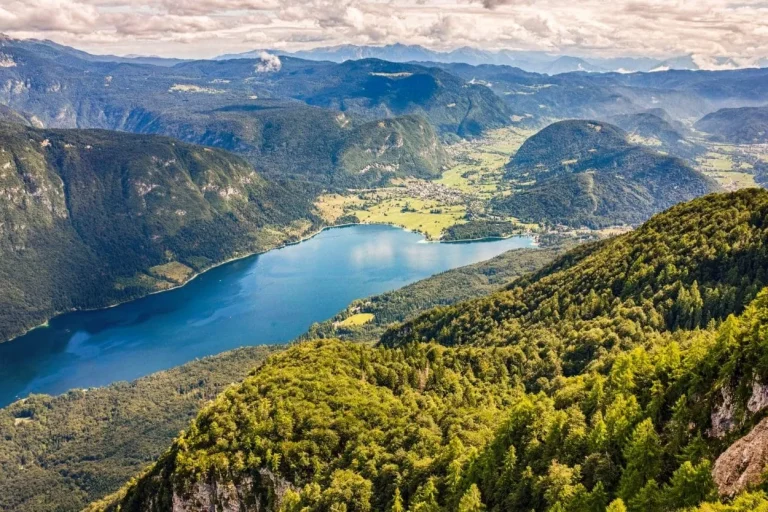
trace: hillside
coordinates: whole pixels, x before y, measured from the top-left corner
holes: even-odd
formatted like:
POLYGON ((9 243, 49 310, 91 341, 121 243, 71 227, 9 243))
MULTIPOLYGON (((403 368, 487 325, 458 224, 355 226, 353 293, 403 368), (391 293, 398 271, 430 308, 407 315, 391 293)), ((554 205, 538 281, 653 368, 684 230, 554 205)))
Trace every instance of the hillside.
POLYGON ((716 184, 678 158, 667 156, 630 142, 625 132, 611 124, 594 121, 573 120, 554 123, 526 140, 507 166, 507 177, 516 181, 532 183, 508 197, 496 201, 494 207, 498 211, 526 221, 597 227, 619 224, 639 224, 654 214, 677 203, 717 190, 716 184))
POLYGON ((408 116, 365 122, 338 112, 280 101, 255 100, 244 104, 223 106, 212 111, 166 107, 159 116, 155 112, 133 111, 116 125, 117 129, 134 132, 172 136, 186 142, 223 148, 241 155, 267 176, 290 177, 338 187, 367 187, 383 183, 394 177, 416 176, 429 177, 438 174, 448 158, 433 127, 420 116, 408 116))
POLYGON ((79 511, 90 502, 112 492, 162 454, 174 437, 194 418, 201 407, 232 383, 240 380, 279 348, 259 346, 239 349, 194 361, 179 367, 154 374, 130 383, 122 382, 105 387, 86 390, 73 390, 60 396, 34 395, 0 410, 0 478, 4 492, 0 496, 0 510, 11 512, 79 511))
POLYGON ((659 112, 653 111, 622 115, 611 117, 608 121, 627 132, 631 141, 669 155, 687 159, 691 159, 705 151, 706 149, 687 140, 683 133, 680 123, 675 123, 663 110, 659 112))
POLYGON ((301 94, 298 98, 302 99, 310 104, 377 117, 406 114, 422 114, 442 133, 454 133, 462 137, 478 136, 485 130, 502 127, 510 124, 511 113, 500 99, 486 87, 468 84, 463 80, 441 70, 375 60, 347 61, 340 65, 340 80, 335 80, 319 90, 301 94))
POLYGON ((265 250, 305 234, 316 220, 311 211, 312 187, 265 181, 248 163, 223 151, 184 144, 168 138, 99 131, 65 130, 38 130, 14 124, 0 124, 0 191, 4 200, 0 204, 0 287, 5 291, 0 298, 0 339, 4 340, 44 321, 56 313, 72 309, 101 307, 180 284, 197 272, 234 256, 265 250))
MULTIPOLYGON (((123 483, 157 458, 204 405, 230 383, 242 380, 269 355, 284 347, 246 347, 209 357, 126 384, 120 383, 86 392, 75 391, 56 397, 37 395, 0 409, 0 481, 6 482, 0 500, 0 510, 11 512, 46 512, 55 507, 59 511, 79 511, 89 503, 119 489, 123 483), (51 446, 48 441, 53 438, 67 440, 51 446), (47 490, 43 495, 38 494, 42 482, 47 490)), ((445 305, 485 295, 525 273, 541 268, 554 257, 556 251, 523 249, 508 252, 488 261, 448 271, 397 290, 355 302, 333 319, 314 326, 306 337, 313 338, 326 333, 350 339, 371 339, 372 333, 380 334, 392 323, 403 320, 438 304, 445 305), (359 327, 334 327, 335 321, 347 318, 363 302, 368 303, 365 310, 376 314, 373 322, 359 327)))
POLYGON ((6 106, 0 104, 0 123, 14 123, 21 124, 26 126, 30 125, 29 121, 22 115, 6 106))
POLYGON ((713 140, 738 144, 768 143, 768 107, 744 107, 742 108, 725 108, 706 115, 694 125, 696 129, 708 133, 713 140))
MULTIPOLYGON (((490 510, 581 511, 604 510, 681 510, 742 491, 763 478, 730 463, 733 451, 761 434, 761 426, 739 441, 764 415, 763 387, 768 371, 762 360, 768 308, 766 262, 768 191, 753 189, 730 194, 710 195, 670 209, 629 234, 573 250, 544 269, 487 297, 433 310, 387 333, 377 347, 324 340, 299 344, 276 356, 206 407, 157 464, 118 493, 88 510, 198 510, 215 506, 267 510, 490 510)), ((740 510, 754 510, 768 503, 760 492, 739 497, 740 510)), ((714 503, 700 510, 727 510, 714 503)))

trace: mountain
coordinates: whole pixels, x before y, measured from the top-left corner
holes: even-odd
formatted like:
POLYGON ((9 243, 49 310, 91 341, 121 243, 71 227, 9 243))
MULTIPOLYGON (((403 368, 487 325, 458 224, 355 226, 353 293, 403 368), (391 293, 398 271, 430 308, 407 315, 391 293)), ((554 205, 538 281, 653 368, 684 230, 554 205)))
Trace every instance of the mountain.
POLYGON ((465 64, 437 63, 439 67, 466 80, 484 83, 503 99, 518 118, 533 119, 540 126, 548 122, 570 118, 608 119, 614 115, 631 114, 662 108, 677 120, 692 121, 721 108, 763 105, 768 101, 768 69, 745 69, 725 71, 684 71, 672 70, 649 73, 587 73, 583 72, 565 73, 552 76, 524 71, 518 67, 503 65, 470 66, 465 64))
POLYGON ((266 250, 304 235, 316 221, 311 209, 312 186, 265 181, 247 162, 224 151, 185 144, 169 138, 102 131, 32 129, 19 124, 0 124, 0 254, 0 283, 4 293, 0 295, 0 339, 5 340, 43 322, 59 312, 105 306, 178 285, 200 271, 235 256, 266 250))
POLYGON ((486 130, 509 125, 511 114, 504 103, 485 87, 472 85, 443 71, 419 66, 368 61, 340 64, 310 62, 285 57, 272 62, 274 69, 263 68, 265 60, 193 61, 167 67, 84 60, 57 46, 12 40, 1 43, 0 51, 15 65, 0 68, 0 78, 8 86, 0 91, 0 103, 28 114, 36 126, 67 128, 100 128, 172 136, 187 142, 218 147, 241 154, 267 174, 282 176, 298 175, 302 178, 339 186, 371 185, 382 176, 353 174, 367 166, 377 167, 383 163, 371 152, 372 159, 350 173, 340 165, 341 155, 364 132, 377 132, 382 138, 374 143, 385 147, 387 139, 404 139, 397 156, 387 155, 385 165, 397 160, 399 174, 418 175, 433 174, 445 158, 441 149, 433 147, 433 131, 444 137, 477 136, 486 130), (382 119, 389 130, 370 130, 370 123, 382 119), (390 121, 400 116, 419 116, 433 124, 432 128, 414 118, 390 121), (429 166, 419 153, 437 156, 429 166))
POLYGON ((534 184, 496 202, 495 209, 526 221, 565 224, 574 226, 585 225, 595 227, 619 224, 639 224, 655 213, 678 203, 717 190, 716 184, 678 158, 666 156, 630 142, 626 133, 614 125, 595 121, 574 120, 554 123, 526 140, 507 166, 507 177, 522 182, 534 180, 534 184))
POLYGON ((271 53, 311 60, 339 62, 372 58, 396 62, 415 62, 460 63, 475 65, 495 64, 515 66, 530 72, 553 74, 575 71, 588 71, 647 72, 660 67, 671 69, 699 69, 696 64, 688 55, 666 60, 636 57, 601 58, 597 57, 579 57, 536 51, 523 51, 507 50, 491 51, 468 47, 457 48, 449 51, 436 51, 417 45, 392 44, 383 46, 369 46, 343 45, 291 52, 276 50, 254 50, 242 53, 221 55, 216 59, 223 60, 246 58, 255 58, 264 51, 271 53))
POLYGON ((708 114, 693 125, 698 130, 708 133, 714 140, 738 144, 745 144, 764 143, 768 142, 768 107, 744 107, 740 108, 727 108, 708 114))
MULTIPOLYGON (((479 135, 484 131, 510 125, 512 114, 502 100, 486 87, 469 83, 440 69, 407 64, 394 63, 371 59, 356 61, 349 61, 333 66, 310 67, 313 78, 310 82, 298 72, 290 72, 293 65, 289 62, 289 68, 283 67, 274 88, 289 92, 292 98, 301 100, 311 105, 352 113, 371 119, 410 114, 421 115, 430 121, 440 133, 471 137, 479 135)), ((301 73, 307 73, 304 64, 296 63, 302 67, 301 73)))
POLYGON ((0 105, 0 122, 7 123, 15 123, 24 125, 29 127, 30 123, 29 120, 19 113, 11 109, 4 105, 0 105))
MULTIPOLYGON (((204 408, 155 465, 109 497, 87 510, 141 511, 227 509, 287 510, 518 510, 583 512, 594 510, 729 510, 717 502, 759 485, 764 477, 750 471, 759 461, 749 454, 763 430, 765 369, 762 334, 768 324, 768 301, 764 226, 768 208, 768 191, 755 189, 708 196, 670 209, 629 234, 575 249, 545 268, 486 297, 432 310, 387 332, 377 346, 321 340, 298 344, 275 356, 204 408), (748 474, 744 465, 728 463, 739 448, 750 463, 748 474)), ((757 510, 768 505, 765 493, 736 495, 737 510, 757 510)))
POLYGON ((608 70, 592 64, 583 59, 575 57, 563 56, 558 58, 548 65, 544 72, 549 75, 554 75, 563 73, 578 72, 604 72, 608 70))
MULTIPOLYGON (((0 511, 12 512, 80 511, 89 503, 119 489, 122 484, 162 454, 176 436, 207 402, 233 382, 241 381, 269 355, 286 348, 282 346, 257 346, 243 348, 208 357, 128 383, 118 383, 102 388, 71 392, 60 396, 34 395, 0 410, 0 430, 5 434, 0 439, 0 476, 4 492, 0 494, 0 511), (54 439, 67 439, 63 443, 49 444, 54 439), (47 491, 40 495, 41 484, 47 491)), ((369 302, 367 310, 376 313, 375 321, 360 327, 334 327, 334 319, 316 326, 310 331, 321 330, 351 338, 376 332, 380 334, 389 326, 437 305, 446 305, 487 294, 525 273, 540 269, 554 258, 556 251, 547 249, 522 249, 510 251, 488 261, 448 271, 397 290, 353 303, 338 316, 349 315, 364 302, 369 302)))
POLYGON ((423 120, 414 117, 390 120, 398 114, 422 114, 445 123, 454 122, 453 129, 468 132, 503 123, 504 113, 485 110, 506 107, 488 93, 467 91, 461 79, 440 77, 445 85, 437 90, 438 100, 452 101, 465 111, 445 114, 445 105, 418 105, 419 99, 398 97, 401 103, 388 106, 384 98, 369 109, 359 100, 355 109, 347 113, 311 106, 292 97, 312 94, 307 87, 317 87, 317 82, 307 83, 304 73, 325 74, 325 84, 344 82, 346 72, 341 66, 295 61, 280 63, 285 73, 255 71, 262 61, 190 62, 171 67, 142 66, 84 60, 56 46, 10 41, 0 49, 16 65, 0 69, 0 74, 9 86, 0 92, 0 102, 27 113, 36 126, 68 128, 100 128, 172 136, 186 142, 218 147, 244 156, 265 174, 283 177, 294 176, 336 186, 369 186, 393 175, 413 175, 424 176, 435 174, 446 158, 435 137, 434 129, 423 120), (362 132, 368 133, 369 145, 376 145, 376 152, 358 152, 354 169, 344 168, 352 147, 360 141, 362 132), (377 173, 358 173, 366 167, 391 170, 377 173), (383 128, 370 129, 379 116, 384 118, 383 128), (489 94, 497 106, 482 99, 489 94))
POLYGON ((687 159, 692 159, 705 151, 703 147, 691 142, 683 135, 685 127, 680 123, 675 121, 662 109, 652 109, 654 110, 632 114, 626 114, 611 117, 607 120, 627 132, 631 141, 671 155, 687 159))

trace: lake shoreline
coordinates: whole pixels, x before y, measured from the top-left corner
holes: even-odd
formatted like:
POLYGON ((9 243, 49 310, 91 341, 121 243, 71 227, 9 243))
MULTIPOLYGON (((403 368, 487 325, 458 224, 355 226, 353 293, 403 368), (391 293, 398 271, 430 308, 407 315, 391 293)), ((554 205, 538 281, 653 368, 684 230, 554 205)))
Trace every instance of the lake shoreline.
POLYGON ((327 230, 354 226, 377 225, 394 227, 407 232, 416 233, 422 236, 425 243, 444 243, 448 244, 459 243, 469 243, 509 239, 515 237, 524 237, 533 235, 515 234, 504 237, 488 237, 481 239, 453 240, 432 240, 424 233, 418 230, 414 230, 392 223, 367 223, 360 222, 334 225, 327 225, 303 235, 300 239, 295 241, 283 242, 268 249, 263 250, 232 257, 212 265, 192 275, 184 281, 162 290, 153 291, 128 299, 103 306, 91 308, 75 308, 57 312, 50 316, 46 320, 7 339, 0 341, 0 344, 10 343, 36 330, 48 328, 51 321, 60 316, 71 313, 84 312, 92 312, 110 309, 131 302, 155 295, 180 289, 192 282, 198 277, 214 269, 230 263, 261 255, 305 242, 310 240, 327 230))
POLYGON ((60 316, 50 322, 49 328, 40 329, 0 347, 0 359, 9 364, 1 379, 0 399, 8 403, 36 393, 56 395, 69 389, 100 387, 117 380, 128 381, 155 371, 181 365, 192 359, 219 353, 242 345, 287 343, 301 336, 312 324, 326 320, 357 299, 391 291, 451 269, 484 261, 507 251, 532 246, 530 237, 515 237, 507 241, 473 244, 425 244, 421 235, 388 225, 355 225, 345 226, 303 226, 304 237, 296 234, 283 244, 285 251, 273 252, 228 266, 221 264, 203 279, 190 279, 173 294, 165 294, 90 311, 80 311, 60 316), (342 228, 317 237, 319 231, 342 228))

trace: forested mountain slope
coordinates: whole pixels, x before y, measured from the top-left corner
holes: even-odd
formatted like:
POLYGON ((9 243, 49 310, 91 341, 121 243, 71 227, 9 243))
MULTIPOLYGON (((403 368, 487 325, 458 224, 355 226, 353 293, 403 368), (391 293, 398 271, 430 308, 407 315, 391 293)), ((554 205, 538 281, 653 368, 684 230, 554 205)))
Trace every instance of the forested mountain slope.
POLYGON ((316 222, 310 206, 313 192, 310 186, 265 181, 246 161, 220 150, 191 146, 168 138, 101 131, 63 130, 37 130, 17 124, 0 124, 0 287, 5 291, 0 298, 0 339, 6 339, 48 319, 53 314, 75 308, 100 307, 179 284, 196 272, 237 255, 268 249, 304 234, 316 222))
MULTIPOLYGON (((758 293, 767 284, 768 191, 753 189, 731 194, 711 195, 676 207, 657 216, 635 232, 571 251, 545 269, 488 297, 432 311, 385 334, 378 348, 327 340, 300 344, 273 358, 206 408, 152 469, 91 510, 206 510, 210 507, 255 510, 461 510, 580 511, 606 510, 655 511, 680 510, 744 490, 747 483, 760 484, 760 475, 738 480, 745 468, 717 457, 764 416, 765 331, 768 327, 768 292, 758 293)), ((764 494, 740 497, 739 511, 766 505, 764 494)))
POLYGON ((682 158, 690 159, 704 152, 705 148, 689 141, 684 135, 684 127, 670 119, 663 110, 658 109, 658 111, 644 112, 614 116, 608 120, 628 133, 631 141, 658 151, 682 158))
POLYGON ((59 396, 33 395, 0 410, 0 479, 3 491, 0 495, 0 509, 4 512, 77 512, 94 500, 112 492, 162 454, 178 433, 204 405, 233 382, 242 380, 249 372, 282 347, 255 346, 239 349, 193 361, 179 367, 153 374, 130 383, 120 382, 105 387, 71 391, 59 396))
MULTIPOLYGON (((159 372, 131 383, 118 383, 104 388, 76 391, 55 397, 36 395, 0 410, 0 481, 4 482, 0 508, 3 512, 47 512, 54 508, 62 512, 78 511, 91 502, 117 490, 132 476, 155 460, 205 404, 229 384, 243 379, 270 354, 286 347, 260 347, 244 348, 209 357, 169 370, 159 372), (50 444, 50 439, 61 439, 58 443, 50 444)), ((317 337, 318 331, 355 339, 371 339, 371 333, 381 333, 394 322, 408 318, 437 304, 451 304, 460 300, 482 296, 524 274, 540 268, 553 259, 557 252, 553 250, 522 249, 510 251, 488 261, 448 271, 397 290, 369 298, 366 310, 376 313, 375 321, 359 328, 333 327, 333 320, 313 327, 307 337, 317 337)), ((359 305, 357 301, 338 316, 347 316, 359 305)))
POLYGON ((745 107, 741 108, 726 108, 706 115, 695 124, 696 129, 706 132, 716 141, 727 142, 738 144, 758 144, 768 142, 768 107, 745 107))
POLYGON ((639 224, 654 214, 673 205, 719 189, 715 182, 689 166, 681 159, 662 154, 628 141, 626 132, 611 124, 596 121, 572 120, 553 123, 527 140, 507 165, 507 177, 523 182, 534 181, 532 185, 496 202, 495 209, 526 221, 559 223, 574 226, 586 225, 592 227, 620 224, 639 224))

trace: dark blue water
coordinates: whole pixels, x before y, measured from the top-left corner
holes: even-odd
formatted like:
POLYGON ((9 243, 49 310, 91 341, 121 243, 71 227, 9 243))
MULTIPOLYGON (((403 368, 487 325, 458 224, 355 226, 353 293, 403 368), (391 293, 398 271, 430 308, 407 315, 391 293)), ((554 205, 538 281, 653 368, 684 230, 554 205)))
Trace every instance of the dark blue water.
POLYGON ((312 323, 329 318, 355 299, 391 290, 446 270, 488 259, 510 249, 531 246, 531 239, 524 237, 464 244, 423 243, 422 236, 392 227, 368 225, 327 230, 308 241, 224 265, 206 272, 182 288, 148 297, 105 310, 66 314, 51 320, 50 324, 0 346, 0 407, 31 393, 59 394, 70 389, 105 385, 120 380, 130 380, 201 357, 241 346, 287 342, 304 332, 312 323))

